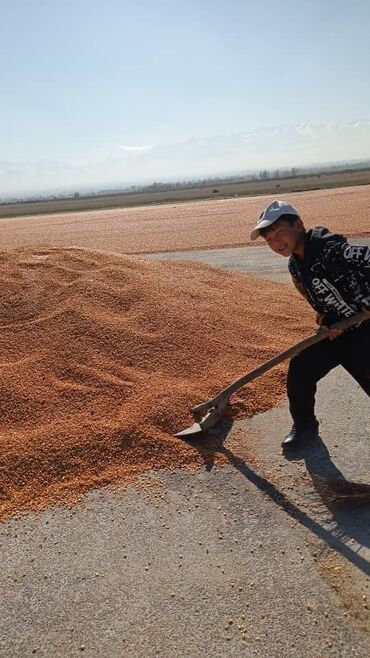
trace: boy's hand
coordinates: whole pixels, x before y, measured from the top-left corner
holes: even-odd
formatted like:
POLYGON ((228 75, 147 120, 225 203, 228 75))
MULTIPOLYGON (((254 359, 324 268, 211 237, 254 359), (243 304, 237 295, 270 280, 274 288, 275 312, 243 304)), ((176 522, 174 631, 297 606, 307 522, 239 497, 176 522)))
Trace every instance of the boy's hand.
POLYGON ((338 337, 344 333, 344 331, 339 329, 331 329, 325 325, 321 325, 320 329, 325 330, 328 334, 328 336, 329 340, 333 340, 338 337))

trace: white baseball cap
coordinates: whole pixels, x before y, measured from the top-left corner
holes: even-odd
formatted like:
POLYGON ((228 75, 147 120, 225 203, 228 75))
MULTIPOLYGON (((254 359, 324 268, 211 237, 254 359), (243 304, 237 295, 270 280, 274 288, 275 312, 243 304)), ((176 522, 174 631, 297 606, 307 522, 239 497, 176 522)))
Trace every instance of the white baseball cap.
POLYGON ((250 235, 251 240, 256 240, 260 235, 260 230, 272 225, 283 215, 288 214, 293 215, 300 219, 300 216, 298 210, 290 204, 281 200, 275 200, 264 209, 260 216, 257 224, 250 235))

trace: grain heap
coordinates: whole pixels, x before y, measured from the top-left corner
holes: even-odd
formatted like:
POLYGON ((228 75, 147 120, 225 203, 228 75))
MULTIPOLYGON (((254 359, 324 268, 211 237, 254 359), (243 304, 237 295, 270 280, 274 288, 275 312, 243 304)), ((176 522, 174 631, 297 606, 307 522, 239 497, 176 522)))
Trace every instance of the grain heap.
MULTIPOLYGON (((20 248, 0 253, 0 485, 1 519, 24 509, 41 509, 51 502, 70 502, 91 488, 118 482, 149 469, 191 467, 204 463, 204 457, 197 448, 170 435, 192 423, 189 407, 208 398, 245 371, 257 365, 313 329, 311 312, 291 289, 285 286, 199 264, 147 260, 73 248, 49 247, 42 249, 20 248)), ((267 409, 281 399, 284 393, 285 368, 280 366, 233 397, 233 413, 244 416, 267 409)))

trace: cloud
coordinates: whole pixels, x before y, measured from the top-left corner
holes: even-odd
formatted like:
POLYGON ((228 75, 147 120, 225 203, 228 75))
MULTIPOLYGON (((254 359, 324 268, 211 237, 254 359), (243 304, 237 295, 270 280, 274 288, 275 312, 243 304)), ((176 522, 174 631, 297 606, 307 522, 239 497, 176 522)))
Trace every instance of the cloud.
POLYGON ((153 147, 152 145, 134 146, 132 146, 120 145, 120 148, 125 151, 128 152, 138 152, 151 150, 153 147))

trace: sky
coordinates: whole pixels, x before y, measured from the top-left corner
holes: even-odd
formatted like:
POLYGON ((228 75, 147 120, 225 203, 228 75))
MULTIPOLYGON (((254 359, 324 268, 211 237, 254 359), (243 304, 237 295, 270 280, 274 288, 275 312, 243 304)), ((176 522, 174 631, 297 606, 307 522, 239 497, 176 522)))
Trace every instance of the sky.
POLYGON ((68 184, 100 177, 99 170, 122 180, 188 175, 253 167, 295 165, 306 164, 298 158, 322 161, 370 157, 370 96, 369 73, 370 51, 370 4, 368 0, 267 0, 211 0, 103 0, 0 0, 0 18, 3 29, 0 47, 0 192, 36 184, 68 184), (321 134, 331 130, 330 145, 320 140, 312 149, 312 133, 321 134), (302 154, 302 134, 306 131, 311 147, 302 154), (300 135, 297 145, 292 140, 292 132, 300 135), (206 150, 206 157, 199 152, 201 143, 206 150), (286 148, 283 134, 290 135, 286 148), (252 140, 255 149, 246 146, 252 140))

